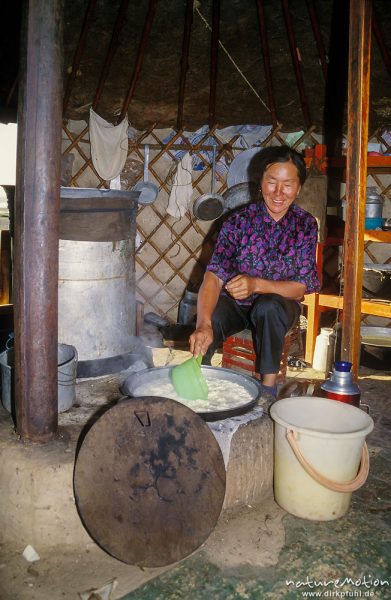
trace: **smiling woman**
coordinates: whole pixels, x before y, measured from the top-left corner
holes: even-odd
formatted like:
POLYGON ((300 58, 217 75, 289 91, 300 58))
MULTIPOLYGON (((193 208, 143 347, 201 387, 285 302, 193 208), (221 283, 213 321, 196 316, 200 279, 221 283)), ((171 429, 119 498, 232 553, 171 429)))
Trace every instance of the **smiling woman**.
POLYGON ((209 364, 213 353, 228 336, 251 327, 257 359, 257 365, 265 390, 275 396, 277 391, 275 384, 283 349, 284 337, 297 323, 301 312, 300 301, 305 294, 320 290, 315 259, 318 227, 315 218, 294 203, 306 178, 305 164, 301 155, 287 146, 265 148, 259 163, 260 196, 258 202, 246 206, 232 213, 224 223, 217 239, 213 255, 208 265, 198 297, 196 330, 190 338, 190 348, 196 357, 201 352, 204 356, 204 364, 209 364))
POLYGON ((272 218, 276 221, 280 220, 286 213, 291 205, 299 194, 301 187, 300 181, 297 169, 293 162, 287 162, 285 163, 274 163, 269 166, 264 174, 261 183, 261 193, 268 212, 272 218))

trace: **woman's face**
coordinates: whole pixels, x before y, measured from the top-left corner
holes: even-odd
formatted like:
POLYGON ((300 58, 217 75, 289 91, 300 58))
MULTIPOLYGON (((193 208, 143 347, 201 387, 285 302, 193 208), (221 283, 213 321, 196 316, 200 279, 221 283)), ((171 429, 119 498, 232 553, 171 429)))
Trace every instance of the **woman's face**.
POLYGON ((294 163, 293 162, 273 163, 269 165, 263 175, 261 183, 261 191, 268 213, 275 221, 279 221, 286 213, 296 198, 300 191, 301 187, 297 169, 294 163))

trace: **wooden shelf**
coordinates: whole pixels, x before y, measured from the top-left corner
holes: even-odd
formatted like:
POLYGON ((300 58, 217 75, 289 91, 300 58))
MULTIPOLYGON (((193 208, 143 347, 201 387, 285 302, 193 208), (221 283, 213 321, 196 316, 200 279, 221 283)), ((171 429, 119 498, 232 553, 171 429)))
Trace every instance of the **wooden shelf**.
MULTIPOLYGON (((320 313, 332 309, 336 309, 343 310, 343 297, 334 294, 320 293, 306 295, 302 304, 307 307, 307 318, 308 324, 305 357, 306 362, 312 363, 316 337, 319 323, 320 313)), ((361 313, 363 314, 391 319, 391 303, 383 300, 373 300, 363 299, 361 302, 361 313)), ((391 231, 375 230, 366 230, 364 233, 364 242, 391 243, 391 231)), ((344 238, 338 237, 328 237, 323 244, 318 244, 317 263, 319 271, 322 267, 322 246, 339 246, 344 244, 344 238)))
MULTIPOLYGON (((367 171, 370 172, 370 169, 374 169, 379 170, 386 172, 391 172, 391 156, 386 156, 382 155, 376 156, 369 155, 367 158, 367 171)), ((332 168, 345 168, 346 164, 346 157, 342 156, 343 157, 334 157, 327 160, 326 165, 332 168)))
MULTIPOLYGON (((364 242, 369 242, 367 241, 382 243, 391 243, 391 231, 375 230, 366 230, 364 233, 364 242)), ((324 246, 336 246, 343 245, 344 238, 336 237, 328 237, 324 242, 324 246)))
MULTIPOLYGON (((332 309, 343 310, 344 298, 335 294, 315 293, 306 295, 303 304, 307 309, 307 332, 305 354, 305 362, 312 363, 316 337, 318 332, 320 313, 332 309)), ((314 167, 325 175, 333 169, 341 169, 341 173, 336 176, 345 178, 346 156, 327 158, 325 145, 316 145, 311 149, 305 149, 305 160, 307 168, 314 167)), ((361 304, 361 314, 383 317, 391 319, 391 303, 384 300, 372 300, 362 299, 361 304)), ((377 155, 367 155, 367 174, 378 173, 386 174, 391 172, 391 156, 377 155)), ((318 243, 317 254, 317 261, 318 273, 322 272, 322 265, 323 247, 340 246, 344 244, 344 238, 339 236, 330 236, 322 243, 318 243)), ((365 230, 364 235, 364 242, 391 243, 391 231, 375 230, 365 230)))
MULTIPOLYGON (((313 149, 307 149, 306 152, 305 160, 307 168, 313 166, 325 174, 326 174, 328 169, 345 169, 346 165, 346 156, 341 156, 328 158, 325 153, 326 151, 326 146, 322 145, 318 145, 313 149)), ((391 172, 391 156, 381 155, 367 155, 367 173, 379 172, 386 174, 391 172)))
MULTIPOLYGON (((391 318, 391 301, 387 302, 378 300, 374 301, 374 300, 363 299, 361 302, 361 312, 364 314, 381 317, 391 318)), ((316 301, 317 305, 321 308, 327 308, 343 310, 343 297, 341 296, 330 294, 326 294, 318 293, 316 301)), ((307 295, 302 303, 307 306, 314 300, 311 295, 307 295)))

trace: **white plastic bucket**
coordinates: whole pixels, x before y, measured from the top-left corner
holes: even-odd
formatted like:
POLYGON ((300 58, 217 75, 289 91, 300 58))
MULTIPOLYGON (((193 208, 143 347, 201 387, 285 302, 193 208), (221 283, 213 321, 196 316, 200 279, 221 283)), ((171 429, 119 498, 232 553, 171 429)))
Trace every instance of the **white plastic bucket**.
POLYGON ((369 459, 365 438, 372 430, 374 426, 372 418, 362 410, 349 404, 322 398, 302 396, 283 399, 276 402, 271 406, 270 413, 275 422, 274 433, 274 494, 277 503, 289 513, 305 519, 325 521, 340 518, 348 511, 352 492, 365 483, 369 468, 369 459))
MULTIPOLYGON (((58 412, 61 413, 71 408, 75 402, 76 396, 75 384, 76 380, 78 357, 77 351, 75 347, 67 344, 58 344, 58 412)), ((14 349, 10 348, 0 354, 1 379, 2 383, 2 403, 4 407, 8 412, 12 412, 13 402, 13 378, 14 356, 14 349)))

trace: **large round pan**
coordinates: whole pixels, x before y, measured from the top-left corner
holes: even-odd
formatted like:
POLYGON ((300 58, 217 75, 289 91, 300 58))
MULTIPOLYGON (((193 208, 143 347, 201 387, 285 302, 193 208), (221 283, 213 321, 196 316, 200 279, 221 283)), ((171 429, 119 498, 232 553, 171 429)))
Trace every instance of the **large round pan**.
POLYGON ((262 148, 258 147, 253 147, 242 152, 235 157, 230 166, 227 176, 227 184, 228 188, 232 187, 238 184, 251 181, 259 185, 260 160, 262 156, 262 148))
MULTIPOLYGON (((218 367, 202 366, 201 369, 206 378, 214 378, 233 382, 243 386, 252 395, 252 400, 229 409, 225 409, 218 411, 195 411, 206 421, 216 421, 240 415, 246 413, 254 407, 261 396, 261 387, 259 382, 255 378, 233 371, 235 370, 218 367)), ((122 384, 120 390, 124 395, 132 397, 137 396, 137 388, 147 383, 151 384, 155 384, 169 380, 170 366, 145 369, 131 374, 122 384)))

